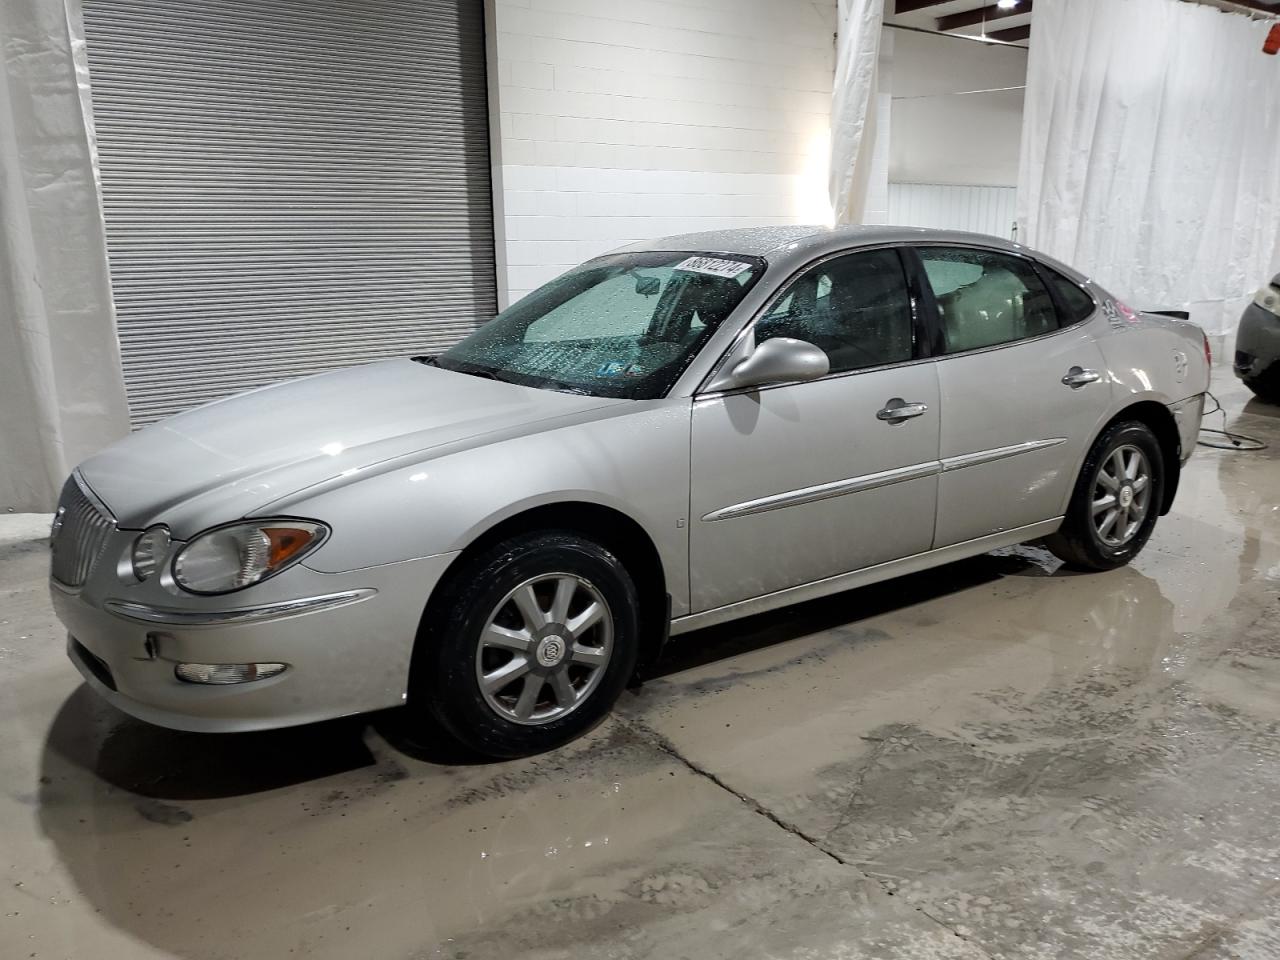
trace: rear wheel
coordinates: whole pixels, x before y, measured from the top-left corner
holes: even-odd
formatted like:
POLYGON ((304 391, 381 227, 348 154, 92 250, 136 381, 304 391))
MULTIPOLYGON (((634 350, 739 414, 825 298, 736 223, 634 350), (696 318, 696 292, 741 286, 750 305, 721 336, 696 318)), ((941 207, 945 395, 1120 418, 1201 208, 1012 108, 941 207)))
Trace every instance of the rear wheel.
POLYGON ((410 694, 411 712, 428 713, 446 732, 471 749, 488 757, 507 758, 542 752, 577 737, 600 720, 617 699, 635 667, 638 644, 638 602, 634 584, 618 559, 602 546, 568 533, 549 532, 518 537, 498 544, 471 559, 449 579, 438 602, 431 603, 418 636, 410 694))
POLYGON ((1154 528, 1163 498, 1164 486, 1164 461, 1158 441, 1146 425, 1135 420, 1112 424, 1097 441, 1086 458, 1061 529, 1046 540, 1047 546, 1064 562, 1082 569, 1107 570, 1126 564, 1142 549, 1154 528))

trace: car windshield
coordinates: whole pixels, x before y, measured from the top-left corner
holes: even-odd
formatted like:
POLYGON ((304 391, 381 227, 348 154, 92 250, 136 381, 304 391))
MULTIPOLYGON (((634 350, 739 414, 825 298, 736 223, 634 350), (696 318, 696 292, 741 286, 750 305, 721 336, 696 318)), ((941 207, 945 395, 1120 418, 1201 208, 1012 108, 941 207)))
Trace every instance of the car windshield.
POLYGON ((664 396, 712 332, 731 313, 765 269, 764 261, 746 256, 689 252, 650 251, 612 255, 593 260, 538 288, 433 361, 438 367, 530 386, 615 398, 651 399, 664 396))

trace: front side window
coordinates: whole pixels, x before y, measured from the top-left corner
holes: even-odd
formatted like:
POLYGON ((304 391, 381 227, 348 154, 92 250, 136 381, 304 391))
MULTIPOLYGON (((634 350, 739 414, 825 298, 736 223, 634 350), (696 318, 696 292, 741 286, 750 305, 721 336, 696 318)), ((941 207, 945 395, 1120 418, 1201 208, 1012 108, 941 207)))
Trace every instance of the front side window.
POLYGON ((1057 329, 1058 324, 1052 298, 1031 263, 1021 258, 991 251, 959 248, 920 248, 918 252, 935 297, 943 330, 946 352, 951 353, 998 345, 1037 336, 1057 329))
POLYGON ((914 344, 910 298, 900 257, 894 249, 856 252, 826 261, 804 272, 756 323, 755 336, 757 344, 774 337, 789 337, 810 342, 828 353, 832 374, 913 359, 914 344))
POLYGON ((616 398, 651 399, 663 396, 719 324, 725 320, 764 271, 764 261, 746 256, 651 251, 607 256, 588 262, 534 291, 432 361, 439 367, 528 386, 616 398))

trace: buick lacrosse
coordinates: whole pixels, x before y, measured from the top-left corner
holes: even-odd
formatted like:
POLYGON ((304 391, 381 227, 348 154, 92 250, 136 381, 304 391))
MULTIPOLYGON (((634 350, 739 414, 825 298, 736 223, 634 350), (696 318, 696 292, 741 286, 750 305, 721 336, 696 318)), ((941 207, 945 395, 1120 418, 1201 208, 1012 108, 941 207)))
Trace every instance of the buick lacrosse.
POLYGON ((1192 324, 1134 311, 1070 268, 1015 244, 976 235, 898 228, 781 227, 687 235, 638 244, 587 262, 530 294, 442 354, 377 362, 280 384, 195 409, 133 434, 81 464, 64 487, 52 530, 52 594, 74 663, 94 690, 125 711, 157 724, 194 731, 240 731, 285 726, 405 704, 407 719, 497 758, 533 753, 566 741, 595 724, 670 636, 1037 538, 1072 566, 1102 571, 1130 561, 1173 502, 1181 467, 1193 450, 1209 375, 1208 343, 1192 324))

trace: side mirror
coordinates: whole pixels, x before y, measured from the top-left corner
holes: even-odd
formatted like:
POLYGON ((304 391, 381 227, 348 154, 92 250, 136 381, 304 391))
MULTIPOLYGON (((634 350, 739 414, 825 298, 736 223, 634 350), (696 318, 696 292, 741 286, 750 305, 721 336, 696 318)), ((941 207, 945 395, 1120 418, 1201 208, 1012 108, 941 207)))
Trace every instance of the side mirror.
POLYGON ((718 376, 708 387, 712 390, 725 390, 787 382, 815 380, 826 375, 830 369, 830 361, 825 352, 811 343, 791 338, 772 338, 757 345, 749 355, 718 376))

